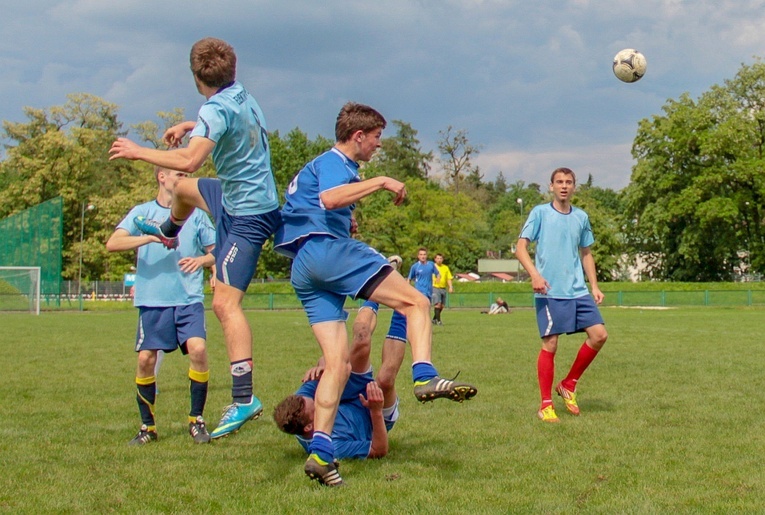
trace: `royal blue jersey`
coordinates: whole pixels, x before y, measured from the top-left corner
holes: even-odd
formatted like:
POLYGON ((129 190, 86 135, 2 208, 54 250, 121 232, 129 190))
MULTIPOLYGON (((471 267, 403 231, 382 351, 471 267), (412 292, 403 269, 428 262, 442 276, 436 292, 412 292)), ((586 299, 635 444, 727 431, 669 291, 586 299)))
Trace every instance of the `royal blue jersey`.
POLYGON ((255 215, 269 212, 277 208, 279 203, 272 171, 265 118, 257 102, 240 83, 235 81, 231 85, 222 88, 205 102, 200 109, 196 125, 189 137, 203 137, 216 142, 212 154, 217 176, 221 179, 223 195, 223 206, 228 214, 235 216, 255 215))
MULTIPOLYGON (((191 273, 181 272, 178 262, 185 257, 197 257, 206 254, 205 248, 215 244, 215 232, 208 216, 202 210, 196 209, 184 224, 178 236, 180 245, 175 249, 169 250, 156 241, 137 248, 137 258, 134 305, 138 307, 166 307, 187 305, 203 301, 203 268, 191 273)), ((131 236, 138 236, 142 234, 135 226, 133 221, 138 215, 153 220, 164 220, 170 216, 170 209, 162 206, 155 200, 134 207, 116 228, 126 230, 131 236)))
MULTIPOLYGON (((342 394, 331 436, 334 448, 334 457, 338 459, 353 458, 363 459, 367 457, 371 448, 372 436, 372 424, 369 409, 363 406, 357 395, 366 393, 366 385, 373 380, 372 371, 363 374, 352 373, 342 394)), ((305 382, 297 391, 296 395, 314 398, 318 380, 305 382)), ((311 440, 297 435, 298 441, 305 451, 309 452, 311 440)))
POLYGON ((586 285, 579 248, 590 247, 595 242, 588 216, 583 210, 572 206, 569 213, 561 213, 554 208, 551 202, 533 207, 519 237, 536 243, 535 267, 549 284, 550 288, 546 295, 535 294, 536 297, 547 297, 563 299, 571 299, 580 297, 589 293, 586 285))
POLYGON ((411 266, 407 279, 415 281, 414 285, 416 289, 425 295, 430 299, 433 288, 433 275, 440 278, 440 274, 434 262, 432 261, 427 261, 424 264, 418 261, 411 266))
POLYGON ((297 241, 309 235, 328 235, 338 238, 350 237, 351 218, 354 205, 331 210, 326 209, 319 198, 322 192, 361 180, 358 174, 359 165, 334 147, 308 163, 293 179, 287 189, 285 203, 282 209, 283 224, 276 232, 274 243, 276 251, 291 258, 297 253, 297 241))

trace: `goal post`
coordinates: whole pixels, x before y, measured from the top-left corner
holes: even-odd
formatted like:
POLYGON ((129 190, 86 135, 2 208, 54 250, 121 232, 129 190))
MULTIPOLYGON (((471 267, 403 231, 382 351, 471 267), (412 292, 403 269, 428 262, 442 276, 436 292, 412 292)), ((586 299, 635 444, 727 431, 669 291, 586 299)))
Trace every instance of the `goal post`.
POLYGON ((38 315, 40 315, 41 267, 37 266, 28 267, 20 266, 0 266, 0 311, 25 311, 38 315))

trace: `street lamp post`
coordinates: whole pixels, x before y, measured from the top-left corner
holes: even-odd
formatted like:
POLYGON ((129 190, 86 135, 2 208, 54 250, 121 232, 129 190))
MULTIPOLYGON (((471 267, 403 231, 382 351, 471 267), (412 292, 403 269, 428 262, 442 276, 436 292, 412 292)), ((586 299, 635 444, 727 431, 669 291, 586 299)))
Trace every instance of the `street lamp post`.
POLYGON ((84 202, 82 203, 81 218, 81 231, 80 238, 79 261, 78 283, 79 303, 79 310, 82 311, 83 309, 83 301, 81 285, 82 273, 83 253, 84 231, 84 218, 86 211, 91 211, 95 209, 95 205, 84 202))

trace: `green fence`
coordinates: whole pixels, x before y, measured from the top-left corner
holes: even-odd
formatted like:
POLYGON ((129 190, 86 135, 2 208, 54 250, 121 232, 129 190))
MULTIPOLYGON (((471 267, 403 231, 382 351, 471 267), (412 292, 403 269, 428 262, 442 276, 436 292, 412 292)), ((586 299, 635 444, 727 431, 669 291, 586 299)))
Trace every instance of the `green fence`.
POLYGON ((63 225, 63 201, 61 197, 57 197, 19 213, 0 220, 0 266, 41 266, 41 294, 58 296, 60 292, 62 267, 63 225))

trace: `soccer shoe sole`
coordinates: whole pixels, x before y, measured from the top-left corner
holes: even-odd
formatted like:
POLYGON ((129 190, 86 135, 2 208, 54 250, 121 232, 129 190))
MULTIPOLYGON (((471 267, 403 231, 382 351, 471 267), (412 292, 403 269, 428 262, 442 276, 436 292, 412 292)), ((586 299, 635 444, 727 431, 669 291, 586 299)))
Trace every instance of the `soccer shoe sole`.
POLYGON ((453 401, 461 403, 466 400, 469 400, 477 394, 477 389, 469 385, 458 385, 448 390, 440 391, 435 391, 419 393, 415 393, 416 398, 423 403, 432 401, 439 398, 447 398, 453 401))
POLYGON ((339 465, 336 460, 334 464, 336 468, 327 470, 329 468, 322 466, 314 460, 309 459, 305 465, 304 472, 311 480, 316 481, 325 486, 332 487, 341 487, 346 486, 338 471, 339 465))
POLYGON ((216 435, 215 432, 217 429, 210 433, 211 440, 223 438, 236 433, 243 427, 245 423, 258 419, 264 413, 262 408, 250 417, 246 419, 236 428, 232 430, 216 435))

